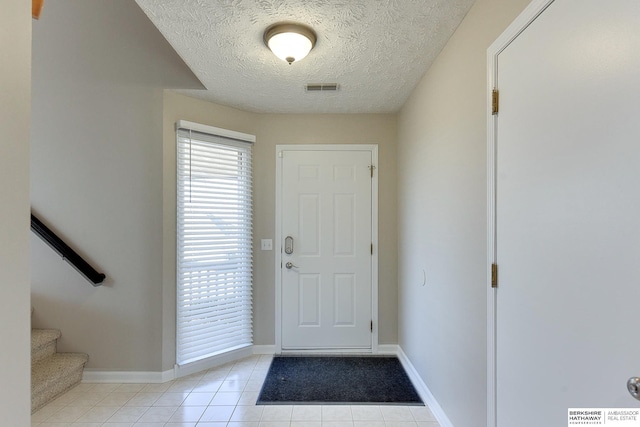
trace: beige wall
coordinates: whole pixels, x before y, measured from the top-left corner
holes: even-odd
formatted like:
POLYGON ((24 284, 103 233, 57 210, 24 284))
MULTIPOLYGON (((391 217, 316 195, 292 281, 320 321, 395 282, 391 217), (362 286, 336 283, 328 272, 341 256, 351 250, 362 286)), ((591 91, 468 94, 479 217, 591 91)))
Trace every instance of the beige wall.
MULTIPOLYGON (((255 148, 255 213, 254 248, 259 248, 260 238, 275 238, 275 144, 378 144, 379 207, 379 343, 384 344, 397 344, 397 238, 395 228, 387 225, 396 224, 397 216, 395 199, 396 179, 396 116, 391 114, 314 115, 279 115, 265 114, 258 117, 260 127, 255 148)), ((256 284, 256 302, 260 305, 255 318, 257 344, 273 344, 275 340, 274 324, 275 320, 274 304, 275 298, 274 270, 275 252, 256 251, 254 277, 261 279, 256 284)))
POLYGON ((379 342, 384 344, 397 342, 397 286, 396 229, 387 225, 396 223, 396 120, 395 115, 331 115, 253 114, 209 103, 167 91, 165 95, 164 120, 164 213, 165 242, 164 246, 165 332, 165 369, 170 366, 174 357, 172 353, 175 342, 175 295, 175 121, 182 119, 256 135, 257 140, 254 147, 254 343, 260 345, 273 345, 275 341, 275 274, 274 269, 275 251, 259 251, 260 239, 275 238, 275 145, 280 144, 379 144, 379 234, 380 244, 379 267, 379 342))
POLYGON ((30 2, 3 2, 0 17, 0 123, 0 231, 0 322, 4 325, 0 329, 0 340, 3 349, 0 353, 0 418, 2 425, 21 426, 30 426, 30 351, 29 256, 29 147, 31 63, 31 29, 30 2))
POLYGON ((31 200, 34 211, 82 255, 108 276, 104 286, 95 288, 39 239, 33 236, 31 253, 33 324, 37 327, 59 328, 63 332, 57 348, 62 351, 81 351, 89 354, 88 368, 129 371, 157 371, 161 370, 162 330, 162 129, 163 87, 197 88, 202 86, 135 3, 128 0, 57 0, 45 4, 41 19, 33 24, 33 98, 32 105, 31 200))
POLYGON ((399 343, 455 426, 486 426, 486 353, 486 280, 487 262, 486 239, 486 102, 487 96, 486 49, 524 8, 530 0, 477 0, 468 14, 433 65, 427 72, 399 114, 398 180, 399 280, 399 343), (422 286, 424 269, 427 276, 426 286, 422 286))

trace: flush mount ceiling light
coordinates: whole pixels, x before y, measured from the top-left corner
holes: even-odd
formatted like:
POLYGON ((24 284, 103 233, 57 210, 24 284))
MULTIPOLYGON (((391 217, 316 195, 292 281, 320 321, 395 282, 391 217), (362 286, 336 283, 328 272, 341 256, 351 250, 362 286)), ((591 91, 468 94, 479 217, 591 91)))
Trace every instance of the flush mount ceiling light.
POLYGON ((310 28, 299 24, 289 23, 279 23, 271 26, 266 29, 264 35, 264 42, 277 57, 291 64, 304 58, 311 50, 315 46, 316 40, 316 33, 310 28))

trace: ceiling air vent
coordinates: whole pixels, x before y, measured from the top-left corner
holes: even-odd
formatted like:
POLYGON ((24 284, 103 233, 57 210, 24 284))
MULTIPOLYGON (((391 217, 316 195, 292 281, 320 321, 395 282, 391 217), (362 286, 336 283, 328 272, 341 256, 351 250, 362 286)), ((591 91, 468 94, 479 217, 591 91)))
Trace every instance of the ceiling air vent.
POLYGON ((339 89, 339 85, 336 83, 326 83, 322 84, 306 84, 304 89, 308 92, 329 91, 336 91, 339 89))

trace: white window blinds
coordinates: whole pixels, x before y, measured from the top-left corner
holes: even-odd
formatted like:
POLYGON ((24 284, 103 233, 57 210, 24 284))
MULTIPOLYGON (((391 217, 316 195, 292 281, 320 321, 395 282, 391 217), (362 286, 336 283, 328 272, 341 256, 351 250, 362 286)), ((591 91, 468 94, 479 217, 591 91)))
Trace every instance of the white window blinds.
POLYGON ((177 139, 177 365, 183 365, 252 344, 252 189, 251 146, 252 136, 185 122, 178 122, 177 139))

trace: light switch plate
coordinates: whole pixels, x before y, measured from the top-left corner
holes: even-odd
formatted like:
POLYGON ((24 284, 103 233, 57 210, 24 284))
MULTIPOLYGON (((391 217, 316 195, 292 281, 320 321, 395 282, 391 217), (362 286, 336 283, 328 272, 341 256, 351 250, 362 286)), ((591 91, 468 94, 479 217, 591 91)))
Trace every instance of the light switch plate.
POLYGON ((272 250, 273 248, 273 246, 272 239, 261 239, 261 250, 272 250))

